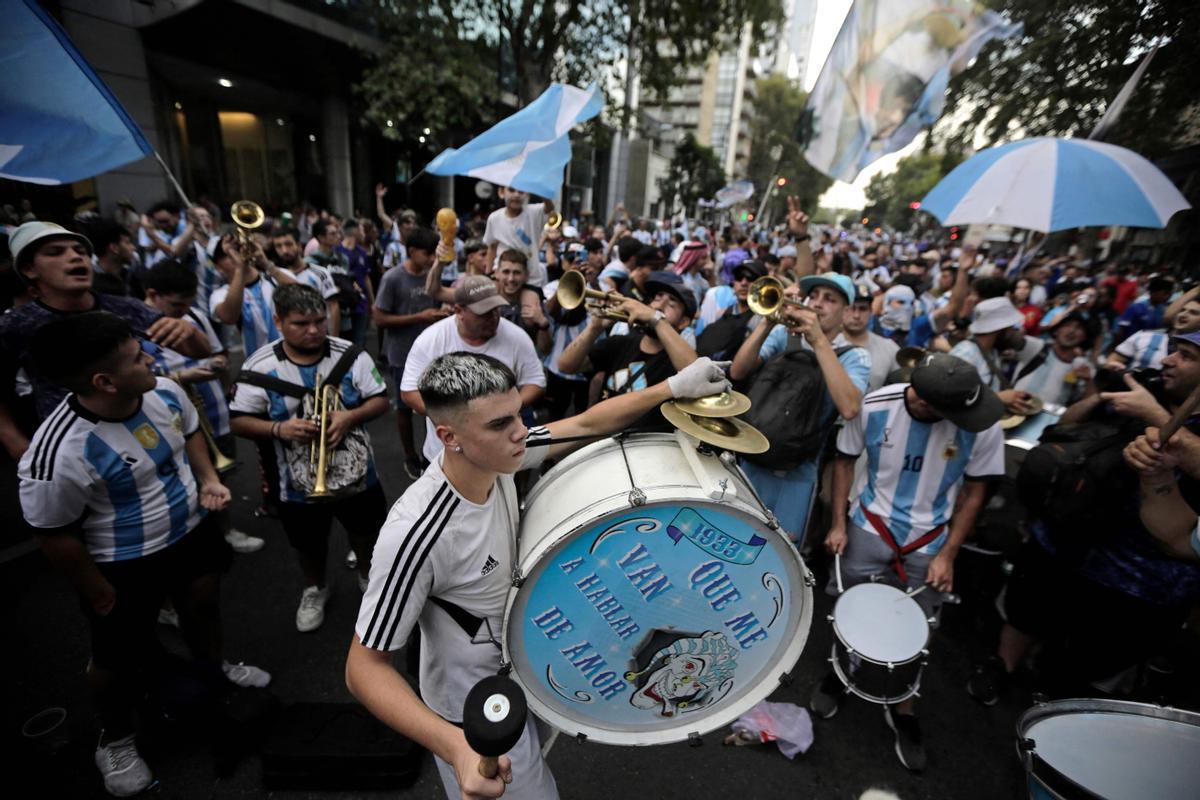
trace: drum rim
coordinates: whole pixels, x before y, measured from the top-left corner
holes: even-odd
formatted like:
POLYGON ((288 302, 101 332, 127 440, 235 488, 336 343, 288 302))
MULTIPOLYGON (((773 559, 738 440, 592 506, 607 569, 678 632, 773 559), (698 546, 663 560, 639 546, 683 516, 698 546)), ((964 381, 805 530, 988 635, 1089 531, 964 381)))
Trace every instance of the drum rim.
MULTIPOLYGON (((720 712, 694 719, 698 724, 663 730, 638 732, 613 730, 567 717, 544 703, 515 668, 510 645, 512 610, 528 579, 527 565, 536 565, 548 551, 578 534, 582 529, 594 522, 596 517, 575 525, 551 541, 547 536, 530 550, 527 558, 521 559, 520 568, 526 577, 521 586, 510 588, 506 600, 500 639, 503 663, 510 669, 509 675, 525 692, 529 709, 537 717, 558 730, 574 738, 582 737, 588 741, 621 746, 643 746, 678 743, 729 725, 741 715, 774 692, 799 661, 811 633, 813 616, 813 595, 810 571, 796 548, 782 531, 771 529, 763 519, 740 505, 705 499, 697 501, 707 505, 724 507, 756 520, 767 534, 779 537, 783 548, 798 563, 801 606, 796 635, 783 647, 775 664, 759 673, 759 684, 744 694, 739 702, 720 712)), ((635 508, 657 507, 671 504, 665 501, 655 500, 635 508)), ((667 435, 668 442, 675 440, 667 435)))
MULTIPOLYGON (((830 662, 835 675, 850 693, 868 702, 880 705, 893 705, 904 701, 919 694, 924 669, 927 663, 927 653, 922 651, 920 663, 915 659, 903 662, 890 662, 894 666, 905 666, 918 662, 918 667, 915 681, 904 693, 894 697, 882 697, 870 694, 859 688, 849 680, 838 659, 838 643, 836 639, 831 646, 830 662)), ((878 662, 865 658, 863 659, 877 666, 887 666, 887 662, 878 662)))
MULTIPOLYGON (((529 508, 554 481, 560 474, 564 473, 578 462, 598 451, 622 446, 615 437, 609 437, 589 444, 567 455, 540 477, 523 502, 522 507, 529 508)), ((678 443, 672 434, 659 432, 645 432, 628 435, 624 441, 626 445, 640 445, 652 441, 678 443)), ((627 494, 629 490, 627 489, 618 494, 627 494)))
POLYGON ((1104 713, 1155 719, 1200 726, 1200 713, 1172 707, 1139 702, 1093 698, 1074 698, 1039 703, 1025 710, 1016 721, 1016 751, 1028 775, 1053 792, 1065 798, 1091 800, 1100 796, 1078 783, 1037 754, 1036 740, 1027 736, 1033 726, 1049 718, 1082 713, 1104 713))
POLYGON ((910 658, 900 661, 883 661, 869 656, 856 649, 851 648, 839 627, 837 623, 837 608, 842 599, 853 590, 865 586, 882 586, 895 591, 915 605, 920 611, 920 606, 914 599, 898 588, 885 583, 873 582, 867 582, 854 585, 848 588, 838 596, 830 613, 831 623, 835 638, 835 644, 839 642, 852 652, 864 660, 879 666, 896 665, 903 665, 911 663, 918 659, 927 657, 929 644, 932 634, 932 630, 922 610, 921 617, 925 622, 925 638, 919 650, 910 658))

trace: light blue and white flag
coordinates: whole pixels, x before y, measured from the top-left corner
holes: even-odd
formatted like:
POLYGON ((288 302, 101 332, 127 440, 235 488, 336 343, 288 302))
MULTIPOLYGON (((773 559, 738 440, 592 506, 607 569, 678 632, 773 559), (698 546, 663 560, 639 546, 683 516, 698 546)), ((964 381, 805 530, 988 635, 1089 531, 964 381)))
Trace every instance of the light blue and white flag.
POLYGON ((549 198, 558 197, 563 180, 563 169, 572 156, 568 133, 574 126, 599 114, 605 105, 595 84, 584 90, 561 84, 552 84, 540 97, 458 149, 447 148, 425 167, 426 172, 438 175, 463 175, 478 178, 549 198))
POLYGON ((732 183, 717 191, 715 198, 717 208, 724 209, 736 204, 750 199, 754 193, 754 185, 752 181, 743 179, 732 183))
POLYGON ((854 0, 805 107, 812 119, 812 132, 804 155, 811 165, 827 175, 849 183, 870 163, 909 144, 918 133, 941 117, 948 80, 967 66, 987 41, 1018 35, 1023 28, 969 0, 854 0))
POLYGON ((0 177, 37 184, 60 184, 85 179, 153 154, 153 148, 121 105, 76 49, 60 26, 33 0, 0 0, 0 15, 6 30, 0 41, 0 177))

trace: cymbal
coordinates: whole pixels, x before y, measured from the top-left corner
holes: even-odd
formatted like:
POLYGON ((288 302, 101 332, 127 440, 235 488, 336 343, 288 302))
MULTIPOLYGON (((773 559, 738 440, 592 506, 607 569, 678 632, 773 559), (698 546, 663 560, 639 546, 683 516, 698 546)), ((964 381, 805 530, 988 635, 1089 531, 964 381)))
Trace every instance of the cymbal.
POLYGON ((727 391, 718 394, 700 398, 675 400, 674 404, 682 411, 693 416, 719 418, 738 416, 749 410, 751 406, 751 401, 746 395, 735 391, 727 391))
POLYGON ((895 356, 895 361, 899 368, 910 368, 916 366, 928 352, 924 348, 913 346, 906 346, 898 350, 895 356))
POLYGON ((1031 394, 1027 402, 1032 408, 1028 415, 1013 413, 1008 413, 1000 419, 1000 423, 1002 430, 1008 430, 1016 427, 1025 422, 1028 418, 1039 414, 1044 408, 1044 400, 1039 396, 1031 394))
POLYGON ((765 436, 755 428, 737 417, 726 417, 722 418, 695 416, 680 410, 674 401, 667 401, 660 406, 660 410, 665 418, 680 430, 702 441, 727 450, 752 454, 765 452, 771 447, 765 436))

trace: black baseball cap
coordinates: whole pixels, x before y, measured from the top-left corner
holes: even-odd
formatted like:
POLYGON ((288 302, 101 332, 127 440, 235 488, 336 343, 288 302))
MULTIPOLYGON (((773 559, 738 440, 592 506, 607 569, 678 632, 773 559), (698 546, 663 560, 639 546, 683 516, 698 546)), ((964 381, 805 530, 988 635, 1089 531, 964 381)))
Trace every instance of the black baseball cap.
POLYGON ((733 269, 732 274, 736 280, 741 273, 748 273, 751 281, 753 281, 768 275, 768 270, 764 263, 758 260, 752 259, 743 262, 733 269))
POLYGON ((966 361, 945 353, 934 353, 926 356, 912 371, 910 382, 916 394, 950 422, 969 432, 977 433, 985 430, 998 422, 1005 412, 1004 404, 995 393, 983 383, 976 369, 966 361))
POLYGON ((871 303, 874 298, 869 285, 864 282, 857 282, 854 284, 855 294, 852 303, 862 302, 871 303))
POLYGON ((653 271, 644 284, 650 300, 659 292, 667 292, 675 296, 684 305, 686 317, 694 317, 697 307, 695 295, 684 283, 681 277, 670 271, 653 271))

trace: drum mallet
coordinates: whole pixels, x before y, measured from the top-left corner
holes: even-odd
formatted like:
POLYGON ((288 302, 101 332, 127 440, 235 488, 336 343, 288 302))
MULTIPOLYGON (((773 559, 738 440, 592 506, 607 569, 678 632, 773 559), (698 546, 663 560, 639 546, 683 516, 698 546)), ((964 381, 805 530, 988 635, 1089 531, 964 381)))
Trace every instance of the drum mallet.
POLYGON ((1200 386, 1197 386, 1179 407, 1166 424, 1159 429, 1159 440, 1162 447, 1166 446, 1170 438, 1174 435, 1200 404, 1200 386))
POLYGON ((474 751, 480 754, 479 771, 482 776, 489 779, 496 778, 499 772, 498 758, 511 750, 519 740, 525 728, 527 709, 526 697, 520 687, 511 679, 503 675, 492 675, 481 680, 468 692, 463 711, 463 728, 467 742, 474 751))

